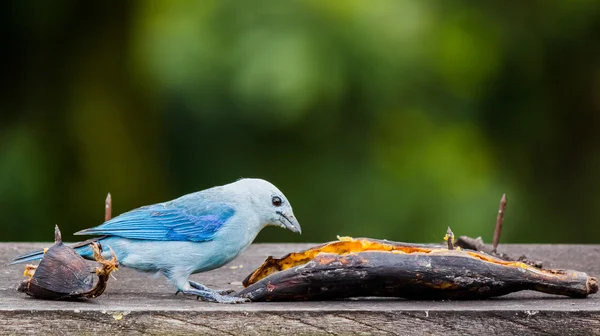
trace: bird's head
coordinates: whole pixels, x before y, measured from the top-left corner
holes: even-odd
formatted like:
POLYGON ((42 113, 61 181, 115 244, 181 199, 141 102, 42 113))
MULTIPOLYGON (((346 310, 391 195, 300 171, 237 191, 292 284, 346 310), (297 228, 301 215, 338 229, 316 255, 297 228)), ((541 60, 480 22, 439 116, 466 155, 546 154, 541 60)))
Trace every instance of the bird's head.
POLYGON ((259 215, 263 225, 278 226, 289 230, 295 233, 301 234, 301 227, 293 212, 291 205, 283 193, 271 183, 262 179, 244 178, 233 183, 237 184, 247 192, 250 198, 253 207, 259 215))

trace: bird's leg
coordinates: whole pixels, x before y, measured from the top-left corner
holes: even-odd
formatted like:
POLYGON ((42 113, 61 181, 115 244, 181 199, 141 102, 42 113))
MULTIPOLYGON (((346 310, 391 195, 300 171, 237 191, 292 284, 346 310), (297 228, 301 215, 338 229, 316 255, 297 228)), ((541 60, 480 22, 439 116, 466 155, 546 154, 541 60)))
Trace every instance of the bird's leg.
POLYGON ((164 273, 172 284, 177 288, 177 293, 181 292, 186 295, 193 295, 204 301, 220 303, 243 303, 249 301, 248 299, 224 295, 214 290, 209 289, 205 286, 188 280, 189 275, 184 271, 176 269, 170 269, 172 270, 164 271, 164 273))
POLYGON ((202 299, 204 301, 220 303, 227 303, 231 304, 248 302, 249 300, 245 298, 236 297, 232 296, 218 294, 217 292, 213 291, 204 291, 189 287, 188 289, 178 289, 178 291, 186 295, 192 295, 197 296, 198 300, 202 299))
POLYGON ((203 285, 190 281, 185 285, 178 288, 177 292, 180 292, 186 295, 192 295, 197 296, 197 299, 201 299, 204 301, 220 303, 243 303, 248 301, 248 299, 230 296, 221 294, 217 291, 210 289, 203 285), (196 286, 206 289, 206 290, 193 287, 196 286), (191 285, 192 282, 195 285, 191 285))
POLYGON ((230 294, 234 292, 235 291, 231 289, 227 289, 219 290, 211 289, 208 287, 199 283, 189 280, 188 282, 189 284, 192 288, 204 291, 211 292, 221 295, 226 295, 230 294))

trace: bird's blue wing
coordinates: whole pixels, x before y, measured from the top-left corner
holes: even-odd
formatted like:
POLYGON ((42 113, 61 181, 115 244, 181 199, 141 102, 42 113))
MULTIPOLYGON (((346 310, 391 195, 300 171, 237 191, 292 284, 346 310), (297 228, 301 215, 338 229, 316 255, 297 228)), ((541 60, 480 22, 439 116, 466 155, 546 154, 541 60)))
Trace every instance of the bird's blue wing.
POLYGON ((198 242, 212 240, 217 231, 234 215, 235 209, 225 204, 205 201, 192 207, 180 202, 170 202, 141 207, 120 215, 96 227, 77 232, 76 235, 110 235, 133 239, 168 241, 189 241, 198 242))

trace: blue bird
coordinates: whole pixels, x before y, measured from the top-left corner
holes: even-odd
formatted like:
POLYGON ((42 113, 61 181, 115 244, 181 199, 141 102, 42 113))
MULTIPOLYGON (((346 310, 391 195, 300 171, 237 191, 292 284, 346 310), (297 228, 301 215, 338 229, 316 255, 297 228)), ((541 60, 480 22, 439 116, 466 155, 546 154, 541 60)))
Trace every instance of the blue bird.
MULTIPOLYGON (((246 300, 226 295, 228 291, 213 290, 201 284, 188 280, 189 275, 218 268, 231 261, 250 245, 260 231, 267 226, 279 226, 296 233, 301 233, 301 228, 293 213, 290 203, 279 189, 265 180, 248 178, 224 185, 189 194, 170 201, 141 207, 122 214, 107 221, 101 225, 77 232, 76 235, 100 235, 100 237, 71 245, 83 258, 94 260, 90 243, 96 240, 103 248, 103 256, 110 257, 109 246, 113 249, 121 265, 146 272, 161 272, 176 289, 184 294, 193 295, 207 301, 223 303, 238 303, 246 300)), ((42 259, 44 251, 37 251, 15 258, 10 264, 42 259)))

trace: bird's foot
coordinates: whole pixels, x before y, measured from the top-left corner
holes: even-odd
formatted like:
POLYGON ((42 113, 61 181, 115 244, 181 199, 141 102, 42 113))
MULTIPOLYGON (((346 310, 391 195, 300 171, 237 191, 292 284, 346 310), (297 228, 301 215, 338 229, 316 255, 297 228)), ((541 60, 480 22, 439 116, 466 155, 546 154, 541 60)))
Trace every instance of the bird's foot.
POLYGON ((192 281, 188 281, 191 287, 202 291, 210 292, 221 295, 227 295, 232 293, 236 291, 229 289, 217 290, 208 288, 208 287, 199 283, 192 281))
POLYGON ((230 304, 244 303, 249 301, 250 299, 218 294, 216 291, 206 291, 193 288, 189 288, 191 289, 180 290, 177 292, 181 292, 186 295, 196 295, 198 300, 202 299, 203 301, 230 304))

